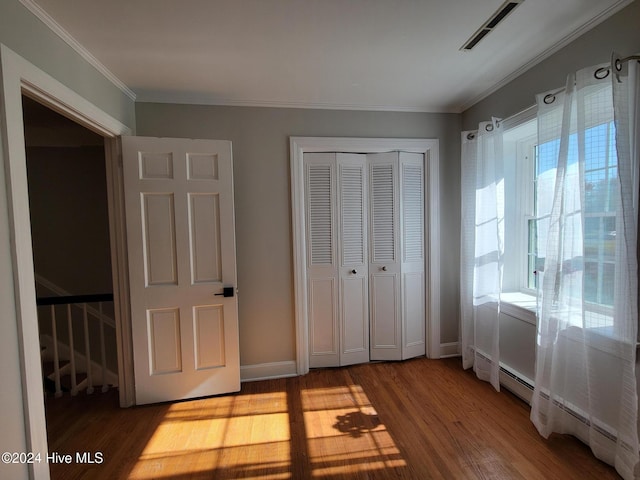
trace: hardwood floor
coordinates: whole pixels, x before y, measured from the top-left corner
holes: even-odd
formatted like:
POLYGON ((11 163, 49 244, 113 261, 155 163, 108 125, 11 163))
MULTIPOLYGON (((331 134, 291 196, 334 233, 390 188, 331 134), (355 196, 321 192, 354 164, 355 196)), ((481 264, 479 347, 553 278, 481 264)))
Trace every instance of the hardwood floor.
POLYGON ((506 391, 499 393, 460 366, 460 359, 428 360, 423 358, 399 363, 375 363, 335 369, 316 370, 303 377, 245 383, 238 394, 168 404, 118 409, 116 393, 46 400, 50 451, 76 456, 76 452, 102 453, 104 460, 99 464, 51 464, 52 479, 179 479, 183 478, 336 479, 599 479, 619 478, 614 469, 595 459, 587 447, 572 437, 557 435, 545 441, 529 421, 529 407, 506 391))

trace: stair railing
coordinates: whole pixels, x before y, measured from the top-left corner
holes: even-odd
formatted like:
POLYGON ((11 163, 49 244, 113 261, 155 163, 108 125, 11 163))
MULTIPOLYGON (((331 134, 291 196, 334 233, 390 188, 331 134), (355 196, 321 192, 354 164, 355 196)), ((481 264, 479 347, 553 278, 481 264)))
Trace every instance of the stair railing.
POLYGON ((106 392, 110 388, 106 381, 107 373, 106 350, 104 328, 105 323, 109 324, 113 322, 103 314, 103 302, 113 302, 113 294, 93 294, 91 295, 74 295, 45 297, 37 298, 37 306, 50 306, 51 323, 53 343, 53 378, 55 386, 55 396, 59 398, 63 394, 61 382, 61 376, 66 373, 70 374, 71 387, 70 391, 71 395, 77 395, 79 391, 85 389, 89 395, 94 392, 89 327, 89 317, 95 317, 99 321, 100 363, 102 371, 102 392, 106 392), (82 319, 84 335, 84 342, 86 369, 86 377, 81 383, 77 382, 76 350, 74 343, 72 304, 82 309, 82 319), (58 345, 58 340, 56 310, 56 305, 66 305, 66 314, 68 333, 69 363, 62 368, 60 366, 60 355, 58 345), (99 309, 88 308, 88 304, 97 304, 99 309))

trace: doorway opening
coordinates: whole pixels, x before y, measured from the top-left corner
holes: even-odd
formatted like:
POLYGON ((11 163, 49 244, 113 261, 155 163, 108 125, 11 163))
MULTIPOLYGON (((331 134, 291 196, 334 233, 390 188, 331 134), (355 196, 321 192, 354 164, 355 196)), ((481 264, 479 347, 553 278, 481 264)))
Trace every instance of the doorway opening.
MULTIPOLYGON (((62 396, 110 395, 115 409, 118 405, 118 367, 110 240, 105 146, 103 137, 23 95, 22 99, 31 235, 33 252, 35 285, 38 307, 38 326, 45 396, 45 408, 50 447, 54 447, 51 428, 62 413, 56 405, 62 396)), ((90 408, 91 402, 83 401, 82 405, 90 408)), ((67 408, 73 405, 67 401, 67 408)))

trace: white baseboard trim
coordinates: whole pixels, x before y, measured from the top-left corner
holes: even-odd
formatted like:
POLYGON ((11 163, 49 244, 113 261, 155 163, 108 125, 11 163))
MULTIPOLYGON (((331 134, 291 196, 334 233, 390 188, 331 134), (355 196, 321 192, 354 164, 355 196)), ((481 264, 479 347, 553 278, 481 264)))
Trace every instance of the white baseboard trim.
POLYGON ((446 358, 459 356, 461 355, 460 350, 459 342, 452 342, 448 343, 440 343, 440 358, 446 358))
POLYGON ((296 362, 292 360, 293 361, 287 361, 266 363, 249 365, 244 365, 240 367, 241 382, 255 381, 272 379, 290 377, 298 375, 296 362))

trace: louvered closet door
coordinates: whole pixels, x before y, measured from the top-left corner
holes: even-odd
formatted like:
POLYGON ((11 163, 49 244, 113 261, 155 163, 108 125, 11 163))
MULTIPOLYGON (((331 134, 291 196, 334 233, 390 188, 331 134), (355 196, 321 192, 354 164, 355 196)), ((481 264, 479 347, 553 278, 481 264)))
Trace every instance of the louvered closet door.
POLYGON ((366 194, 367 158, 365 154, 337 154, 339 231, 338 238, 340 297, 340 365, 369 362, 369 317, 368 298, 367 219, 367 198, 366 194))
POLYGON ((399 156, 400 174, 400 194, 401 286, 402 348, 402 360, 426 354, 425 329, 425 269, 424 220, 425 216, 424 207, 424 156, 420 154, 400 152, 399 156))
POLYGON ((340 361, 338 301, 339 295, 338 289, 337 254, 336 155, 332 153, 304 153, 305 191, 307 260, 307 287, 309 330, 309 363, 311 368, 338 366, 340 361))
POLYGON ((401 265, 399 257, 399 225, 400 217, 398 193, 398 152, 368 154, 370 203, 369 269, 370 313, 370 360, 398 360, 402 358, 402 330, 400 314, 400 277, 401 265))

